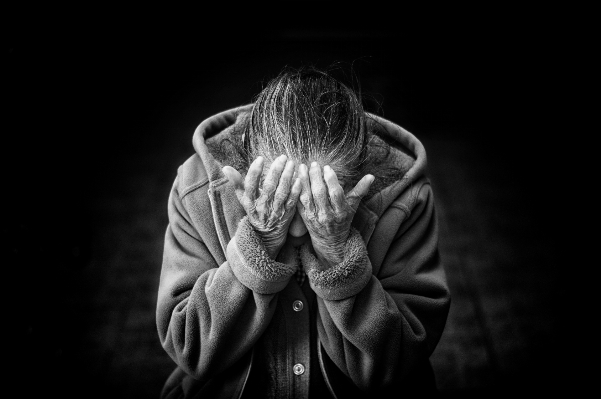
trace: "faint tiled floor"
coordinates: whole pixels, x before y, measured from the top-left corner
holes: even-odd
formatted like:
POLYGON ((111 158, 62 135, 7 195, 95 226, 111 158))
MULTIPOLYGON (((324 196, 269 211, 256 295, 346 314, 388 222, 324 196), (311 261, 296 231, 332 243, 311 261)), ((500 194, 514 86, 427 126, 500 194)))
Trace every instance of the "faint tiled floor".
POLYGON ((482 388, 489 392, 526 387, 533 390, 552 371, 551 356, 555 335, 554 300, 557 271, 553 257, 554 249, 545 240, 546 232, 540 231, 524 206, 526 202, 522 176, 512 176, 513 168, 506 168, 497 151, 487 152, 486 148, 469 142, 435 139, 424 140, 429 156, 431 173, 440 223, 440 248, 445 264, 453 299, 446 330, 432 358, 439 386, 442 391, 476 390, 482 388))
MULTIPOLYGON (((528 380, 530 370, 544 365, 546 351, 552 343, 553 318, 551 296, 556 277, 546 243, 535 237, 532 223, 525 214, 514 207, 520 196, 519 190, 498 176, 499 168, 483 154, 476 156, 470 153, 477 148, 467 142, 431 138, 424 140, 428 153, 440 227, 440 247, 453 297, 446 329, 432 359, 439 387, 444 392, 490 392, 528 380)), ((166 225, 166 201, 178 163, 185 154, 177 149, 169 165, 155 160, 169 158, 163 146, 159 145, 133 157, 119 160, 115 166, 121 173, 108 173, 100 182, 96 198, 90 204, 96 228, 91 260, 79 277, 79 288, 70 298, 72 310, 84 324, 70 351, 77 364, 76 371, 96 387, 99 396, 110 392, 110 397, 155 398, 174 364, 160 347, 155 326, 155 305, 162 254, 163 236, 166 225)))

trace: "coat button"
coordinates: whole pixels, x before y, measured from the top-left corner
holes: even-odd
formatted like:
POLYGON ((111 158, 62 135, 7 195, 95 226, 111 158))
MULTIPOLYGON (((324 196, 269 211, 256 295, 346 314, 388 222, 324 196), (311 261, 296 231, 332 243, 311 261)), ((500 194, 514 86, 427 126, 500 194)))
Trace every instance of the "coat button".
POLYGON ((302 310, 304 306, 303 302, 299 300, 295 300, 293 303, 293 310, 297 312, 301 311, 302 310))
POLYGON ((295 375, 301 375, 305 372, 305 368, 302 364, 298 363, 293 366, 293 371, 295 375))

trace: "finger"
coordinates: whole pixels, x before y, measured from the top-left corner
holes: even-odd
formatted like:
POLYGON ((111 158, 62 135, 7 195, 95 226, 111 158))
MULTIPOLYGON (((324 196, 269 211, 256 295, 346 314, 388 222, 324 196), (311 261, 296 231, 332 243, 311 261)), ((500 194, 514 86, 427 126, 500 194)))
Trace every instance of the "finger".
POLYGON ((372 184, 375 179, 373 175, 369 174, 363 177, 350 192, 346 196, 347 202, 355 212, 362 198, 366 195, 369 190, 370 185, 372 184))
POLYGON ((311 186, 311 190, 313 198, 317 212, 323 212, 327 210, 329 205, 327 195, 327 189, 325 185, 323 180, 321 167, 315 162, 313 162, 310 169, 309 174, 311 186))
POLYGON ((282 173, 280 177, 278 185, 274 196, 273 205, 273 209, 277 211, 279 208, 283 207, 283 205, 286 201, 290 193, 291 186, 293 182, 292 180, 295 168, 295 164, 292 160, 288 160, 282 173))
POLYGON ((263 201, 269 201, 273 196, 279 183, 280 177, 286 164, 287 159, 286 155, 281 155, 274 161, 270 167, 262 187, 262 191, 261 196, 263 201))
POLYGON ((299 198, 299 203, 302 204, 302 212, 314 213, 315 207, 313 202, 313 198, 311 190, 310 179, 308 173, 308 169, 306 165, 302 164, 299 167, 299 176, 301 187, 301 192, 299 198))
POLYGON ((284 169, 281 174, 279 182, 273 198, 271 209, 271 213, 269 217, 270 222, 280 221, 284 216, 286 212, 286 201, 290 193, 291 180, 294 172, 294 161, 288 160, 285 165, 284 169))
POLYGON ((239 201, 241 201, 241 197, 243 196, 244 192, 244 185, 243 180, 241 174, 237 170, 230 166, 223 166, 222 170, 225 176, 228 180, 234 189, 239 201))
POLYGON ((244 190, 244 183, 241 174, 234 168, 230 166, 225 166, 221 169, 226 177, 233 186, 235 190, 244 190))
POLYGON ((324 179, 326 183, 328 189, 329 199, 332 206, 335 212, 341 212, 344 208, 346 203, 346 199, 343 188, 340 185, 335 172, 333 170, 328 164, 324 168, 324 179))
POLYGON ((301 178, 297 177, 294 182, 290 191, 290 193, 287 199, 285 207, 287 212, 294 211, 299 201, 300 194, 302 189, 301 178))
POLYGON ((253 201, 258 197, 259 193, 259 184, 263 169, 263 165, 264 161, 263 157, 259 156, 253 162, 250 166, 247 173, 244 184, 245 190, 245 194, 247 198, 253 201))

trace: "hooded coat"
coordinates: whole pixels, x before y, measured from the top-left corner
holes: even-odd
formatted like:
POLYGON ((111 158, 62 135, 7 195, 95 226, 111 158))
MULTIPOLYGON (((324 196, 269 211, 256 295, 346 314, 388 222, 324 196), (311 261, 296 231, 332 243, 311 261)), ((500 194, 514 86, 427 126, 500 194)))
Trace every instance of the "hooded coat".
POLYGON ((396 124, 371 114, 367 118, 368 128, 373 135, 367 147, 379 160, 378 168, 399 171, 399 178, 390 183, 375 181, 355 214, 343 262, 324 271, 320 268, 309 243, 297 249, 285 245, 276 260, 270 259, 260 239, 255 233, 221 167, 228 164, 245 174, 245 162, 239 150, 252 104, 222 112, 202 122, 193 135, 195 152, 179 169, 169 197, 167 227, 156 314, 159 337, 164 348, 177 365, 164 387, 162 396, 170 398, 191 397, 342 397, 347 395, 426 392, 435 389, 434 376, 428 359, 440 339, 450 306, 450 295, 437 246, 438 232, 432 189, 425 175, 426 157, 424 147, 416 137, 396 124), (306 272, 306 281, 300 284, 294 276, 299 268, 306 272), (386 151, 379 155, 375 153, 385 147, 386 151))

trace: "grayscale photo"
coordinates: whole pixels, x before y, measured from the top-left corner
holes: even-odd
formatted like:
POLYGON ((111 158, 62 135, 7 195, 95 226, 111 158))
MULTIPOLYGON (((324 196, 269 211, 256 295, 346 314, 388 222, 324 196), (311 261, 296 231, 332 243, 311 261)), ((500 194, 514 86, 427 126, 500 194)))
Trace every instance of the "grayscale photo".
POLYGON ((514 11, 495 19, 490 13, 452 18, 444 13, 427 15, 372 8, 351 12, 343 7, 306 2, 286 10, 210 12, 170 15, 110 11, 78 15, 9 9, 5 46, 4 103, 8 123, 4 131, 6 215, 2 236, 6 261, 8 375, 15 398, 419 398, 545 397, 577 392, 583 375, 567 340, 568 294, 560 261, 557 199, 567 196, 558 172, 565 143, 555 106, 560 88, 558 32, 514 11))

